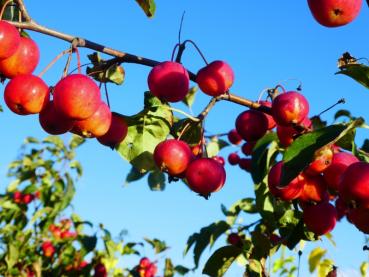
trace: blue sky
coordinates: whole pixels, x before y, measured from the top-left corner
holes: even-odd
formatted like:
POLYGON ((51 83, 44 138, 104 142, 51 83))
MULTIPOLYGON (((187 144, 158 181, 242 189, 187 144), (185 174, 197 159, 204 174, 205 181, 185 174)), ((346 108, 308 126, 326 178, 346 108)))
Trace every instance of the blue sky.
MULTIPOLYGON (((330 29, 318 25, 311 16, 306 1, 283 0, 248 1, 236 0, 232 1, 188 0, 171 1, 157 0, 157 12, 154 19, 147 19, 133 0, 104 2, 94 0, 88 1, 33 1, 27 0, 26 4, 32 17, 41 24, 127 52, 161 61, 170 59, 172 49, 177 40, 179 23, 182 13, 186 11, 182 35, 183 39, 191 39, 197 43, 209 61, 220 59, 228 62, 235 70, 235 82, 231 92, 255 100, 263 89, 280 83, 290 90, 297 88, 297 82, 287 79, 296 78, 302 82, 303 92, 310 102, 310 115, 317 114, 344 96, 347 103, 339 108, 350 109, 354 115, 369 119, 369 112, 366 104, 369 99, 368 90, 346 77, 334 74, 337 70, 337 59, 348 50, 354 57, 368 57, 369 38, 366 33, 369 22, 368 9, 365 5, 357 20, 345 27, 330 29)), ((166 240, 171 247, 169 253, 177 263, 192 266, 191 254, 183 260, 182 253, 188 236, 202 227, 222 218, 220 204, 228 206, 238 199, 253 195, 252 182, 248 174, 227 165, 227 181, 225 187, 206 201, 190 191, 181 182, 169 184, 164 192, 151 192, 145 182, 137 182, 124 186, 125 177, 131 166, 112 151, 91 140, 78 150, 78 157, 84 167, 84 176, 78 185, 74 206, 75 211, 95 223, 102 223, 116 235, 123 229, 129 230, 128 240, 138 240, 145 236, 157 237, 166 240)), ((38 116, 21 117, 11 113, 6 107, 1 96, 0 103, 6 110, 0 115, 1 137, 0 174, 3 188, 7 184, 4 178, 8 163, 15 158, 20 145, 26 136, 42 137, 46 135, 38 125, 38 116)), ((344 220, 332 231, 338 245, 333 250, 328 241, 317 242, 313 245, 331 248, 328 257, 334 259, 339 267, 346 271, 357 269, 362 261, 367 259, 367 254, 362 251, 364 236, 344 220)), ((122 86, 109 85, 110 97, 113 110, 128 115, 134 114, 142 108, 143 93, 147 88, 146 78, 150 69, 139 65, 127 64, 126 68, 126 83, 122 86)), ((226 132, 233 128, 236 117, 245 108, 229 103, 218 103, 207 118, 206 129, 213 134, 226 132)), ((30 33, 41 49, 41 62, 35 73, 40 72, 57 54, 68 47, 67 43, 40 34, 30 33)), ((183 56, 183 62, 186 67, 195 72, 204 65, 200 57, 190 45, 183 56)), ((49 85, 55 84, 61 75, 65 61, 61 61, 43 76, 49 85)), ((199 94, 193 109, 196 115, 209 100, 208 96, 199 94)), ((303 256, 301 271, 307 276, 306 251, 303 256)), ((240 276, 241 269, 234 266, 228 276, 240 276)), ((368 134, 364 131, 359 131, 357 141, 361 142, 368 134)), ((325 119, 332 123, 333 111, 325 113, 325 119)), ((84 63, 89 50, 80 50, 84 63)), ((235 148, 224 151, 224 157, 235 148)), ((176 108, 187 109, 179 103, 176 108)), ((206 249, 204 258, 211 252, 206 249)), ((199 271, 192 276, 201 276, 199 271)))

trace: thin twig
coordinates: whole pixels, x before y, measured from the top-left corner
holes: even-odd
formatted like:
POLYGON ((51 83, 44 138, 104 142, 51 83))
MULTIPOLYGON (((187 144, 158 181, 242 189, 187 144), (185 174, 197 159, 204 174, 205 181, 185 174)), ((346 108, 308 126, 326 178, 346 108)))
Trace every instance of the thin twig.
POLYGON ((37 74, 39 75, 37 76, 41 78, 55 63, 62 57, 66 54, 69 53, 71 53, 71 49, 69 48, 65 50, 64 50, 53 59, 41 72, 41 73, 37 74))

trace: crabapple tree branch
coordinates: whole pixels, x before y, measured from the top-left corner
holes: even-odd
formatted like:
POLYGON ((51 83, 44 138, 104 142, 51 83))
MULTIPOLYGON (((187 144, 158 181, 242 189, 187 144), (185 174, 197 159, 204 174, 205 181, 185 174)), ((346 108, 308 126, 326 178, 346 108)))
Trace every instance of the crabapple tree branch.
MULTIPOLYGON (((105 62, 110 65, 117 63, 133 63, 153 67, 161 62, 154 60, 117 50, 94 42, 89 40, 54 30, 41 25, 32 19, 27 10, 23 0, 15 0, 22 15, 23 22, 9 21, 8 22, 21 29, 30 30, 60 39, 72 43, 74 47, 82 47, 97 51, 115 57, 105 62)), ((217 101, 224 100, 254 109, 270 114, 272 109, 262 106, 258 103, 230 93, 225 94, 214 98, 199 116, 200 120, 204 118, 217 101)), ((195 81, 196 79, 196 74, 189 71, 190 80, 195 81)))

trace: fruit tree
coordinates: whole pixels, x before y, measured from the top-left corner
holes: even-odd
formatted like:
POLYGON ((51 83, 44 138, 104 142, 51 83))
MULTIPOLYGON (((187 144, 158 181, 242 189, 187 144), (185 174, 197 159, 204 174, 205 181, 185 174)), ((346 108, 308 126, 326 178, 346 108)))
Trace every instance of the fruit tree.
POLYGON ((362 0, 309 0, 304 3, 222 3, 156 3, 152 0, 83 4, 66 0, 61 3, 39 4, 21 0, 2 0, 0 7, 0 76, 3 86, 2 114, 4 163, 14 160, 0 172, 8 184, 0 198, 1 245, 0 274, 6 276, 135 276, 146 277, 183 275, 234 276, 303 276, 314 272, 320 276, 334 276, 340 271, 354 270, 365 276, 369 263, 365 261, 369 230, 369 151, 366 119, 369 115, 364 104, 369 83, 367 59, 361 57, 366 55, 367 36, 362 35, 368 10, 362 0), (354 255, 347 260, 334 249, 335 243, 354 255), (123 189, 116 184, 123 180, 127 183, 147 183, 149 188, 133 185, 123 189), (14 154, 19 137, 26 137, 15 160, 14 154), (177 254, 184 248, 185 259, 177 254), (149 191, 164 191, 161 195, 149 191))

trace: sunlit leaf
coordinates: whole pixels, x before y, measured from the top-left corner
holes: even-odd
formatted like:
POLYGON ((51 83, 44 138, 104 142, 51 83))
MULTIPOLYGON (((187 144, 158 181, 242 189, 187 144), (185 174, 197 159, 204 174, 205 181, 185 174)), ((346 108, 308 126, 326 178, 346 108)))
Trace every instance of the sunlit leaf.
POLYGON ((147 16, 150 18, 154 16, 156 8, 155 1, 153 0, 136 0, 136 1, 140 6, 147 16))
POLYGON ((324 256, 326 254, 327 250, 319 247, 317 247, 310 252, 308 259, 309 268, 309 272, 312 273, 315 271, 319 264, 321 260, 324 256))

